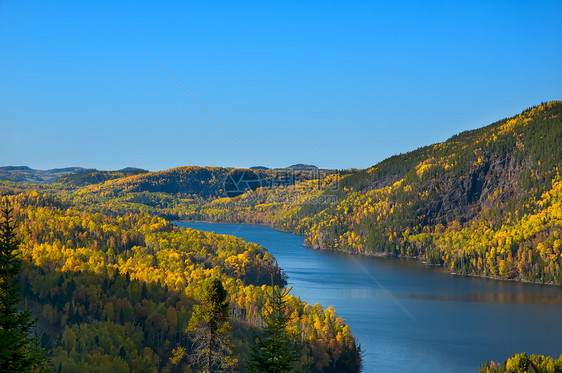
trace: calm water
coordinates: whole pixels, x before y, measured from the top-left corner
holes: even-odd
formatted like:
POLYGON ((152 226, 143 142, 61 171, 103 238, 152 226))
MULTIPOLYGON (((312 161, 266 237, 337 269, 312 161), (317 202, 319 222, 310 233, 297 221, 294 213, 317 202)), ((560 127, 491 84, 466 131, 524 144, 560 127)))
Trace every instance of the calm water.
POLYGON ((339 316, 345 318, 365 353, 363 372, 477 372, 479 365, 488 360, 503 361, 513 353, 522 352, 559 356, 562 352, 562 287, 526 284, 450 275, 437 268, 426 266, 414 260, 360 257, 322 252, 303 247, 303 237, 277 231, 268 227, 248 225, 198 223, 177 223, 182 226, 237 236, 262 245, 276 257, 280 266, 287 272, 294 293, 310 304, 320 303, 325 307, 333 304, 339 316))

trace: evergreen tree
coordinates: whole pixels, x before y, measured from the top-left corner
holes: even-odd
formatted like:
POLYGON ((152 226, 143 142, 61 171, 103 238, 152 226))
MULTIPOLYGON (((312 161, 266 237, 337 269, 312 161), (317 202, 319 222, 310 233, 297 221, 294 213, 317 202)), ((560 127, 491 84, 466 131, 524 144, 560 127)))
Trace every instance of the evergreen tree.
POLYGON ((250 371, 257 372, 277 373, 297 371, 295 363, 299 361, 302 345, 298 340, 298 335, 291 335, 287 329, 290 319, 290 312, 287 302, 287 298, 291 289, 283 289, 278 286, 272 286, 271 290, 268 294, 267 304, 262 309, 261 315, 264 323, 263 335, 257 335, 257 342, 252 348, 251 359, 249 365, 250 371))
POLYGON ((1 211, 0 230, 0 372, 9 372, 45 371, 47 368, 45 351, 39 347, 38 337, 33 336, 33 328, 36 322, 32 318, 31 311, 27 310, 20 312, 16 306, 22 301, 22 293, 18 277, 22 271, 22 263, 16 252, 20 243, 16 236, 14 220, 12 216, 12 210, 7 202, 1 211))
POLYGON ((229 311, 229 302, 227 299, 227 293, 220 279, 216 278, 211 278, 206 281, 203 286, 203 290, 199 300, 202 304, 194 306, 194 311, 188 325, 188 330, 193 332, 194 351, 192 355, 192 361, 195 366, 204 368, 206 373, 228 371, 237 360, 230 358, 232 350, 228 336, 231 326, 228 321, 229 311))

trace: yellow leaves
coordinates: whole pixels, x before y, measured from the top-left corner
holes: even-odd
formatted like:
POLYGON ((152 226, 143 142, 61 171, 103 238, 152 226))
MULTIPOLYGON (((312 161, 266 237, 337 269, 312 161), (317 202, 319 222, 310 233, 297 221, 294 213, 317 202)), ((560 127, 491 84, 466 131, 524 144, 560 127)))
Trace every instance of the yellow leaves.
POLYGON ((73 256, 67 258, 65 263, 62 269, 63 272, 68 271, 77 271, 81 270, 81 266, 82 262, 80 260, 73 256))
POLYGON ((392 185, 392 189, 394 190, 399 188, 405 180, 406 179, 402 179, 396 182, 392 185))
POLYGON ((418 194, 421 199, 426 199, 429 195, 429 190, 426 190, 418 194))
POLYGON ((434 160, 435 159, 431 158, 421 163, 416 166, 416 173, 419 178, 422 178, 424 173, 426 172, 434 166, 433 162, 434 160))
POLYGON ((556 101, 553 101, 545 104, 542 104, 511 119, 499 127, 498 135, 503 135, 511 132, 515 130, 519 126, 523 126, 530 122, 535 117, 541 112, 542 112, 546 109, 552 107, 560 103, 556 101))
POLYGON ((500 277, 506 278, 508 273, 507 271, 508 271, 507 265, 505 260, 501 259, 499 262, 499 273, 500 277))
POLYGON ((522 152, 523 152, 525 147, 523 143, 519 137, 516 140, 516 147, 522 152))
MULTIPOLYGON (((561 248, 562 244, 561 240, 557 239, 553 241, 553 250, 556 252, 561 252, 561 248)), ((558 231, 555 231, 555 233, 558 233, 558 231)), ((552 235, 555 237, 556 237, 556 235, 552 235)))
POLYGON ((537 245, 537 249, 542 257, 544 258, 546 255, 546 251, 547 249, 544 243, 543 244, 542 242, 537 245))
POLYGON ((172 364, 177 365, 186 355, 186 351, 184 347, 178 347, 177 349, 173 349, 172 352, 172 357, 170 357, 170 360, 172 364))
POLYGON ((231 270, 238 276, 246 276, 246 266, 250 264, 250 260, 248 258, 250 253, 246 252, 236 255, 232 255, 225 260, 225 264, 226 268, 231 270))
POLYGON ((521 123, 521 118, 520 116, 516 116, 515 118, 509 120, 499 128, 499 130, 498 134, 501 135, 507 134, 509 132, 515 127, 519 124, 521 123))

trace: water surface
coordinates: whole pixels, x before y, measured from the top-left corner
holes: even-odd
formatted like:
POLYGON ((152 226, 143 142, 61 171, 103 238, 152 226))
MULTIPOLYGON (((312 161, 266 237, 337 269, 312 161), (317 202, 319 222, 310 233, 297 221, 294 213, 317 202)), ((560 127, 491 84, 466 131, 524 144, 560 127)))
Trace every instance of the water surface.
POLYGON ((479 365, 488 360, 503 361, 513 353, 522 352, 559 356, 562 352, 562 287, 521 283, 451 275, 436 267, 427 266, 415 260, 355 256, 317 251, 303 246, 304 237, 282 232, 264 226, 229 224, 193 223, 176 223, 201 230, 237 236, 266 247, 276 258, 289 277, 289 285, 293 287, 293 293, 310 304, 320 303, 325 307, 333 304, 339 316, 346 319, 364 352, 364 372, 477 372, 479 365))

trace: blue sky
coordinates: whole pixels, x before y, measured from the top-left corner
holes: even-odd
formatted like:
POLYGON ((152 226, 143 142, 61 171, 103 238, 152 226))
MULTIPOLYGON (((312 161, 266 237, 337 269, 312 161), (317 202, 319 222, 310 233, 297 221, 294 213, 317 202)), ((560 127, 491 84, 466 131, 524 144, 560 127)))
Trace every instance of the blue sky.
POLYGON ((70 166, 117 169, 129 166, 158 170, 185 165, 246 167, 256 165, 281 167, 296 163, 308 163, 328 168, 365 168, 389 156, 443 140, 456 133, 488 124, 546 100, 562 99, 562 1, 510 2, 294 1, 219 2, 213 1, 144 2, 140 1, 0 1, 0 9, 0 165, 25 165, 41 169, 70 166), (151 55, 231 134, 235 141, 161 69, 151 55), (399 69, 328 142, 324 142, 395 70, 399 69))

